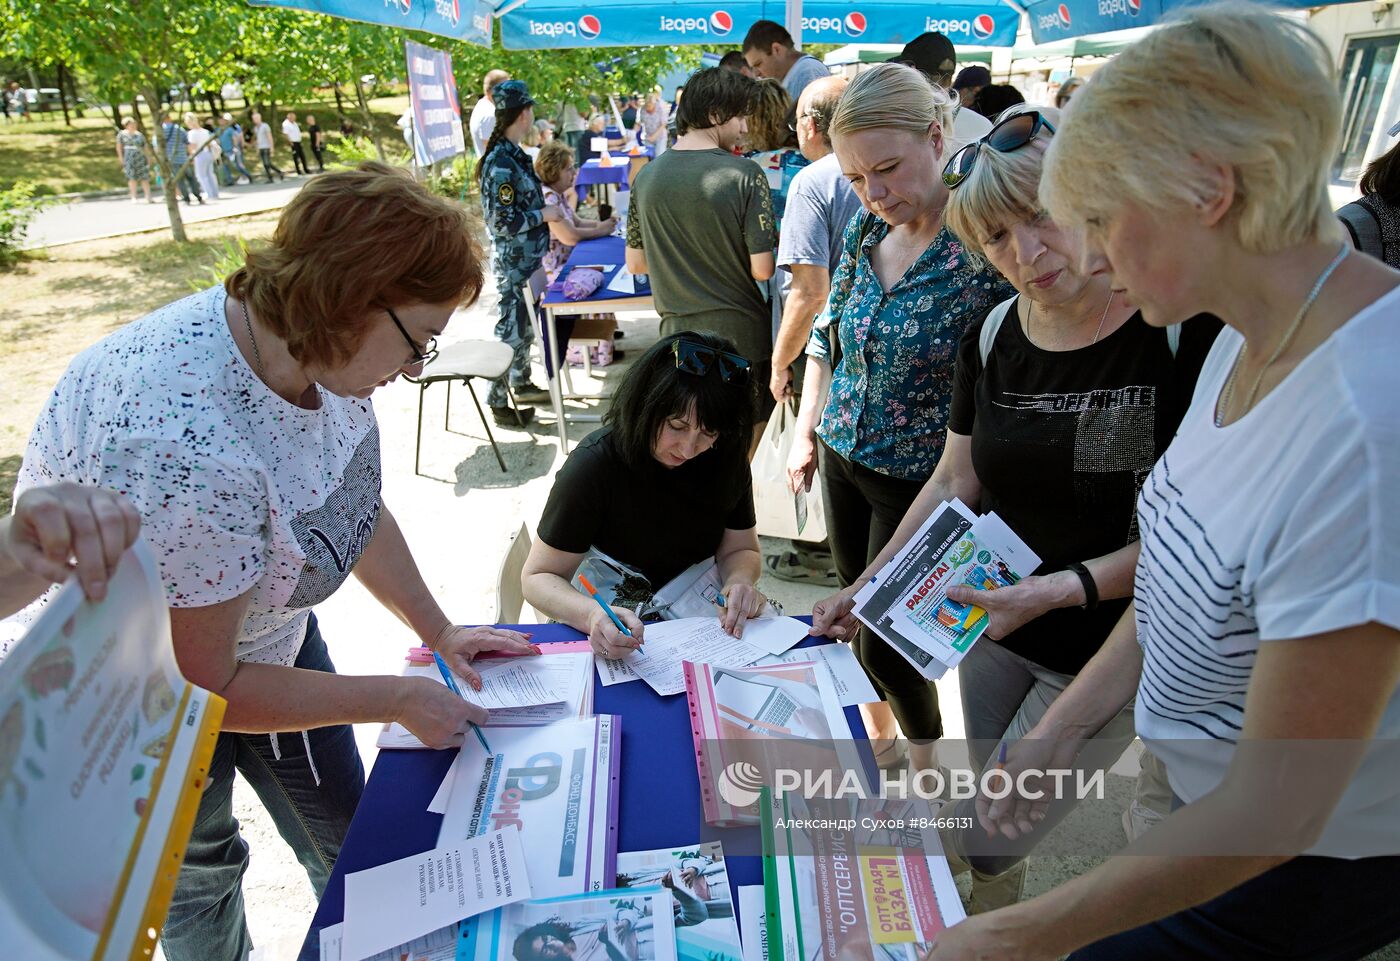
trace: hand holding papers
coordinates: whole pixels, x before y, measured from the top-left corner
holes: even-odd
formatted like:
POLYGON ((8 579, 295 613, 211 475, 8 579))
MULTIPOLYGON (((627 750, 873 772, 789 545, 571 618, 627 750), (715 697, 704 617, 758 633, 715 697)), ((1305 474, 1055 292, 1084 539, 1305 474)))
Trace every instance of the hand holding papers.
POLYGON ((342 937, 342 961, 357 961, 465 919, 531 896, 519 831, 513 827, 449 845, 345 876, 345 925, 342 937))
POLYGON ((994 589, 1015 583, 1040 565, 1040 559, 995 513, 977 517, 959 500, 940 505, 902 549, 855 597, 855 615, 895 648, 930 681, 957 665, 986 628, 988 617, 981 608, 956 603, 947 598, 948 587, 962 583, 980 589, 994 589))
MULTIPOLYGON (((564 718, 586 716, 592 713, 592 655, 583 651, 516 659, 484 659, 476 662, 482 683, 481 690, 474 690, 457 677, 458 686, 464 698, 489 710, 487 726, 503 724, 544 724, 564 718)), ((380 748, 422 748, 422 742, 400 724, 385 725, 377 743, 380 748)), ((437 668, 431 664, 410 664, 404 671, 404 676, 438 677, 437 668)))

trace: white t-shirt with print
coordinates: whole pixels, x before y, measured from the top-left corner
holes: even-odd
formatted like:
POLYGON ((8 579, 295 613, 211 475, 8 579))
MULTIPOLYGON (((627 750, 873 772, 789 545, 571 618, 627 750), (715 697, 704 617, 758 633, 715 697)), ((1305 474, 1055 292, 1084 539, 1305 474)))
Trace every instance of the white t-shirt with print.
MULTIPOLYGON (((1242 343, 1241 334, 1226 327, 1208 357, 1178 434, 1145 483, 1138 504, 1142 549, 1135 582, 1138 636, 1145 657, 1136 705, 1136 731, 1167 767, 1174 792, 1189 803, 1219 786, 1243 730, 1245 701, 1258 649, 1271 641, 1312 636, 1374 622, 1400 629, 1400 394, 1392 371, 1400 349, 1400 290, 1381 299, 1337 330, 1239 421, 1218 429, 1213 423, 1217 398, 1242 343)), ((1348 787, 1312 854, 1345 857, 1400 853, 1400 695, 1392 693, 1372 750, 1348 787)), ((1329 667, 1325 642, 1317 643, 1317 671, 1329 667)))
MULTIPOLYGON (((133 322, 80 354, 61 378, 31 435, 16 490, 65 480, 106 486, 126 494, 143 517, 142 532, 158 559, 169 605, 179 608, 207 606, 251 592, 248 613, 236 642, 238 659, 290 666, 301 648, 309 609, 329 596, 343 583, 374 533, 380 509, 381 470, 379 432, 371 401, 320 393, 320 408, 310 411, 287 402, 258 379, 237 348, 225 318, 226 291, 220 285, 182 299, 133 322)), ((47 598, 39 599, 0 634, 16 638, 47 598)))

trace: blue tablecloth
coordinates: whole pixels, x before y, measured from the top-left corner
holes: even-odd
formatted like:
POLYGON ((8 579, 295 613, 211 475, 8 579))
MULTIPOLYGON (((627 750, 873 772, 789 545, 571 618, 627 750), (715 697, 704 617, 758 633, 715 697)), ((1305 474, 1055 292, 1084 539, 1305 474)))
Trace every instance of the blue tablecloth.
POLYGON ((603 167, 598 159, 589 159, 578 171, 575 184, 579 187, 601 184, 612 184, 626 186, 628 179, 628 172, 630 167, 629 158, 618 155, 613 157, 613 166, 603 167))
MULTIPOLYGON (((619 852, 683 846, 700 840, 701 803, 686 696, 659 697, 642 680, 608 687, 595 682, 595 713, 621 715, 619 852)), ((456 755, 455 751, 380 751, 345 842, 302 949, 301 961, 319 961, 319 929, 344 919, 344 875, 434 848, 443 817, 425 810, 456 755)), ((762 883, 761 858, 754 856, 726 857, 731 887, 762 883)), ((532 632, 536 643, 578 639, 584 635, 564 625, 522 625, 519 629, 532 632)), ((866 738, 857 708, 845 709, 853 736, 866 738)), ((802 646, 827 641, 809 638, 802 646)))
POLYGON ((635 294, 619 293, 608 289, 607 285, 625 264, 625 243, 622 238, 609 236, 580 242, 575 248, 558 276, 559 280, 548 288, 542 302, 545 307, 563 304, 602 302, 639 296, 645 297, 652 295, 649 286, 638 285, 635 294), (605 271, 603 285, 591 296, 583 301, 571 301, 564 297, 562 291, 562 281, 575 266, 594 265, 610 265, 610 269, 605 271))

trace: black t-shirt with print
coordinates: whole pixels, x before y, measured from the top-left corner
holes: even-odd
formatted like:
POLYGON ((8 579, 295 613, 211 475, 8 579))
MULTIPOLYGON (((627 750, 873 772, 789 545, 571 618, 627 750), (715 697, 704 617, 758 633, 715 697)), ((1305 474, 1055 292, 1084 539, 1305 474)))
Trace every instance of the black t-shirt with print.
POLYGON ((609 427, 590 433, 570 455, 558 473, 538 527, 538 538, 553 548, 570 553, 582 553, 593 547, 643 573, 655 591, 696 562, 713 557, 725 530, 748 530, 756 524, 750 469, 742 456, 728 457, 712 448, 673 470, 650 458, 639 470, 627 465, 609 427))
MULTIPOLYGON (((980 511, 994 511, 1042 558, 1041 575, 1115 551, 1138 539, 1136 502, 1142 483, 1171 440, 1189 404, 1203 362, 1222 325, 1205 314, 1183 323, 1177 353, 1173 359, 1165 329, 1149 327, 1138 312, 1100 342, 1074 351, 1047 351, 1028 340, 1013 304, 998 331, 984 370, 978 345, 985 318, 968 329, 960 344, 949 421, 950 431, 971 437, 972 462, 982 490, 980 511)), ((1101 602, 1093 613, 1077 607, 1051 610, 997 642, 1008 649, 1053 671, 1075 675, 1095 653, 1128 606, 1127 598, 1101 602)))

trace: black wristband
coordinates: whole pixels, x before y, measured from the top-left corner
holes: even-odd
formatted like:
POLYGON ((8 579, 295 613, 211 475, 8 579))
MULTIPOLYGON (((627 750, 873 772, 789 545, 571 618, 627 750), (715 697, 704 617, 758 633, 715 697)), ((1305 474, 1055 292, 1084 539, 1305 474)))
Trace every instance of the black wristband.
POLYGON ((1076 562, 1067 565, 1066 569, 1073 572, 1079 577, 1085 593, 1086 601, 1082 606, 1085 611, 1092 611, 1096 608, 1099 598, 1097 586, 1091 573, 1082 563, 1076 562))

